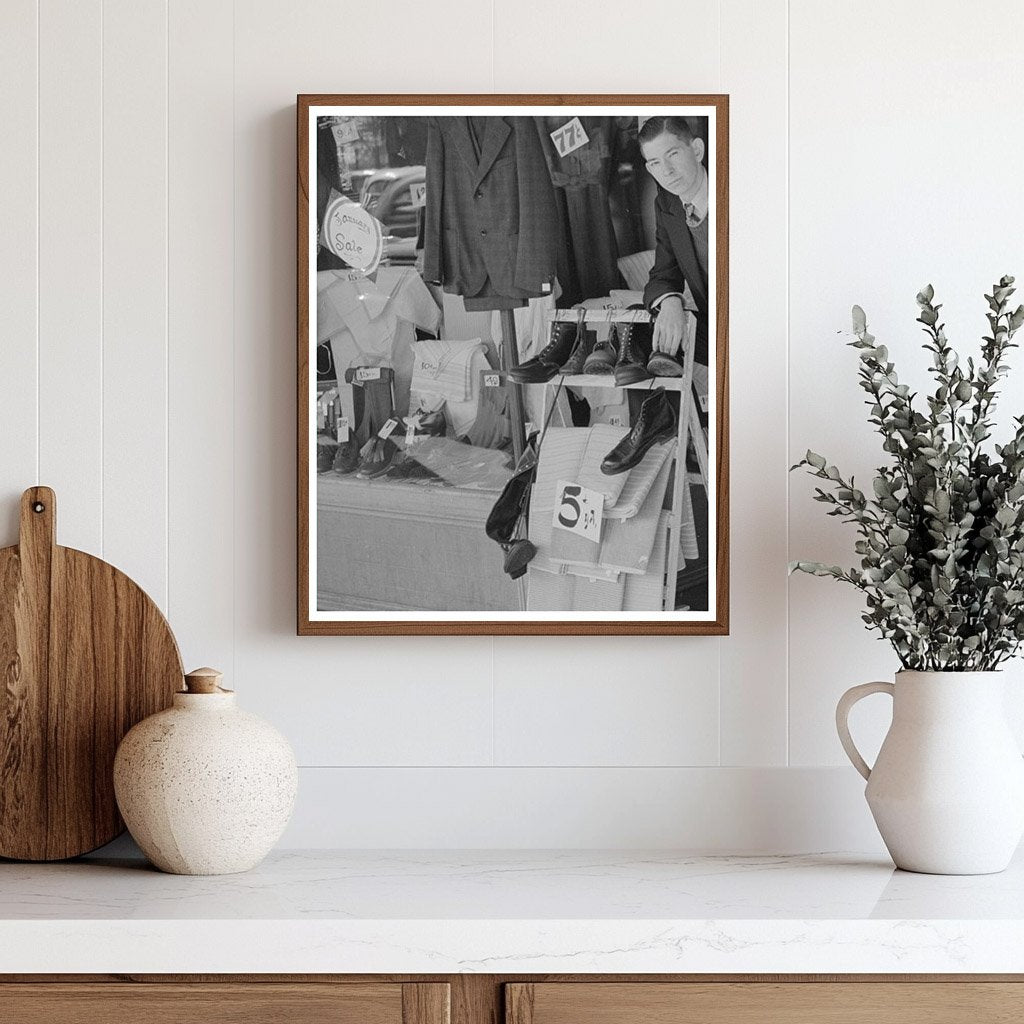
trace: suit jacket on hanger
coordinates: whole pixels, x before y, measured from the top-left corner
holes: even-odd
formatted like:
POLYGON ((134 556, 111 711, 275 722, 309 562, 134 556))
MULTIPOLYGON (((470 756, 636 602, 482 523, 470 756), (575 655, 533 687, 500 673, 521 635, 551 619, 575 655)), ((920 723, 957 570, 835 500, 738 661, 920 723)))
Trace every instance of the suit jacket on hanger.
POLYGON ((466 117, 428 117, 424 270, 425 280, 441 283, 445 290, 465 297, 490 296, 525 299, 551 293, 560 239, 553 188, 533 121, 526 117, 488 116, 477 154, 466 117))
POLYGON ((697 308, 697 325, 695 349, 695 361, 706 365, 708 357, 708 281, 699 261, 693 239, 687 225, 682 200, 659 187, 655 203, 657 229, 655 262, 643 295, 644 304, 649 308, 664 294, 684 292, 684 284, 688 284, 697 308))

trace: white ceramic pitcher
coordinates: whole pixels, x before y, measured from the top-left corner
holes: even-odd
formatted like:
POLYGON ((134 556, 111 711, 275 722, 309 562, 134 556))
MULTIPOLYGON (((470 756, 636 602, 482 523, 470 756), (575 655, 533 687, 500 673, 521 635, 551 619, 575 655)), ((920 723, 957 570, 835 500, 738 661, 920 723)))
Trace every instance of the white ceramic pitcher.
POLYGON ((865 795, 879 831, 897 867, 912 871, 942 874, 978 874, 1004 871, 1024 834, 1024 760, 1006 721, 1003 672, 941 672, 899 671, 895 683, 873 682, 853 687, 839 700, 836 715, 839 737, 850 760, 867 782, 865 795), (893 720, 873 768, 868 767, 851 738, 848 722, 849 709, 860 699, 875 692, 888 692, 894 699, 893 720))

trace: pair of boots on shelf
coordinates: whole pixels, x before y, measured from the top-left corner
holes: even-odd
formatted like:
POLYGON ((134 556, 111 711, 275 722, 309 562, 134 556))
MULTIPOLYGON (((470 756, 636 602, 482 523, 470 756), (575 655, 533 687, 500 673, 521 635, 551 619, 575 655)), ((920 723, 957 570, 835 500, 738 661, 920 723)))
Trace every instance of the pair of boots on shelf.
POLYGON ((537 356, 508 371, 509 378, 517 383, 545 383, 559 374, 588 374, 613 375, 616 386, 633 384, 658 377, 678 377, 683 375, 683 368, 677 357, 652 350, 653 322, 613 322, 607 339, 592 345, 590 335, 583 328, 582 322, 552 321, 549 344, 537 356))

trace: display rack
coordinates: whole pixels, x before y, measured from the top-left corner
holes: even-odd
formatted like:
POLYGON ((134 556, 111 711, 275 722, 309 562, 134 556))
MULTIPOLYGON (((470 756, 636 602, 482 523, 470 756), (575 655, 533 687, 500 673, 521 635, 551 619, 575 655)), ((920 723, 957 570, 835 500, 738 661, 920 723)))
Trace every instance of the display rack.
MULTIPOLYGON (((661 377, 625 385, 616 385, 610 374, 557 375, 547 383, 521 386, 539 386, 545 388, 543 408, 546 413, 550 386, 581 387, 633 390, 653 390, 659 387, 680 394, 680 406, 678 416, 672 496, 668 525, 667 565, 662 598, 662 610, 674 611, 682 529, 683 489, 688 483, 686 456, 692 431, 702 479, 707 489, 707 453, 703 446, 703 435, 695 402, 694 375, 694 355, 696 331, 696 318, 688 313, 687 331, 683 349, 683 375, 679 377, 661 377)), ((590 324, 651 322, 651 314, 646 310, 606 309, 593 310, 564 309, 550 311, 547 315, 548 322, 565 322, 590 324)), ((513 389, 513 441, 517 460, 523 446, 521 393, 518 387, 513 389), (516 425, 515 414, 517 406, 520 417, 520 427, 516 425)), ((508 358, 507 346, 510 341, 515 354, 516 339, 514 323, 506 324, 503 310, 502 324, 503 342, 503 357, 508 358)), ((516 365, 517 359, 505 366, 516 365)), ((509 310, 507 319, 513 320, 509 310)))

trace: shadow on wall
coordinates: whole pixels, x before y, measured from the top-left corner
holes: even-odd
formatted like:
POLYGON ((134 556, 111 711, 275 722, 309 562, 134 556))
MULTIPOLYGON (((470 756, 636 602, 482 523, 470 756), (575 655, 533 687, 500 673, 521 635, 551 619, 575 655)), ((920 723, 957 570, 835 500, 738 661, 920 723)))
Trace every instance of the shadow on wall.
POLYGON ((234 355, 235 549, 236 615, 258 633, 294 636, 296 572, 296 272, 296 157, 295 106, 286 107, 248 124, 236 125, 234 209, 234 355))

